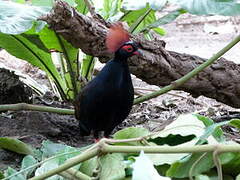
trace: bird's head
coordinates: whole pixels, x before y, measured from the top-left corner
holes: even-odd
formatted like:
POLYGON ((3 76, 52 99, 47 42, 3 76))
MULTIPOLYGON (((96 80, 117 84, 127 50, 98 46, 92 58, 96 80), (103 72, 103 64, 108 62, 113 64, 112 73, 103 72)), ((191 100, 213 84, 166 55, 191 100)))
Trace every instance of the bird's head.
POLYGON ((117 23, 117 24, 112 25, 112 27, 110 28, 106 38, 106 45, 109 52, 114 53, 115 53, 115 56, 126 59, 134 55, 139 55, 140 53, 139 49, 138 48, 138 44, 130 40, 130 36, 128 32, 124 29, 121 23, 117 23))

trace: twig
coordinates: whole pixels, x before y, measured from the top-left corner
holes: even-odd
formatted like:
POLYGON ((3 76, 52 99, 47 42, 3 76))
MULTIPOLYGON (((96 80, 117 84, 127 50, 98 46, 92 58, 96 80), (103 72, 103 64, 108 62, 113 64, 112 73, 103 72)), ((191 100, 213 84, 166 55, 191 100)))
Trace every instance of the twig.
POLYGON ((72 114, 74 114, 74 110, 72 109, 58 108, 45 106, 37 105, 33 105, 24 103, 20 103, 18 104, 14 104, 0 105, 0 112, 3 111, 14 110, 12 111, 27 110, 33 111, 48 112, 62 114, 74 115, 72 114))

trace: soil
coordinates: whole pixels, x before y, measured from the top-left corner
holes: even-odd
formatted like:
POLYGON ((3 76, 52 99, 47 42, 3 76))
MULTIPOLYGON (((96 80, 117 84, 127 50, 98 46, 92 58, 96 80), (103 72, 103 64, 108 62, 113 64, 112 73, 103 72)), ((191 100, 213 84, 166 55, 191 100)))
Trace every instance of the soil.
MULTIPOLYGON (((218 121, 222 121, 228 119, 233 116, 239 118, 239 111, 216 101, 202 96, 196 99, 187 93, 180 91, 171 91, 171 92, 141 104, 134 106, 130 115, 115 131, 125 127, 134 126, 142 126, 147 128, 151 131, 158 131, 164 128, 168 124, 172 122, 177 116, 181 114, 197 112, 212 118, 218 121)), ((89 139, 80 137, 79 133, 77 120, 71 115, 61 115, 52 113, 28 111, 8 111, 0 114, 0 136, 14 137, 35 147, 40 147, 43 140, 49 139, 54 142, 64 143, 71 146, 80 147, 92 142, 89 139)), ((235 27, 239 26, 239 19, 214 16, 209 18, 205 17, 200 18, 195 16, 185 15, 177 21, 164 26, 168 34, 162 38, 167 44, 166 49, 192 54, 207 58, 220 49, 234 37, 240 31, 235 27), (224 27, 227 23, 232 29, 221 32, 211 27, 224 27)), ((2 90, 5 90, 4 99, 0 104, 9 103, 28 102, 29 98, 36 104, 42 104, 56 107, 73 108, 72 106, 56 101, 51 101, 46 103, 45 97, 33 95, 22 85, 16 86, 16 83, 21 84, 13 73, 10 73, 14 81, 6 81, 2 78, 0 70, 0 83, 7 83, 10 88, 0 88, 0 97, 3 97, 2 90), (7 94, 7 89, 16 89, 16 93, 7 94), (13 96, 17 94, 24 97, 13 96), (23 89, 20 91, 19 86, 23 89)), ((29 75, 39 83, 49 86, 44 72, 35 68, 30 65, 11 56, 1 49, 0 54, 0 67, 5 67, 13 69, 29 75)), ((18 166, 23 156, 4 150, 0 150, 0 170, 10 166, 14 167, 18 166), (14 163, 11 159, 15 159, 14 163)), ((151 86, 133 76, 135 89, 138 94, 145 94, 160 88, 155 86, 151 86)), ((238 132, 234 129, 229 127, 225 127, 224 131, 228 138, 240 143, 240 137, 238 132)), ((239 45, 224 57, 237 63, 240 57, 239 45)))

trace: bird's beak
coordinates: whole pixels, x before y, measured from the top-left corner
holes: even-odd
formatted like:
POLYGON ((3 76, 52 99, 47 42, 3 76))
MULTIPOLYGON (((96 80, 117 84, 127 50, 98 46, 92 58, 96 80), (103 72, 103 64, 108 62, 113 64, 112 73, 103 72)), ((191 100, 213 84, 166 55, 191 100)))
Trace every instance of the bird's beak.
POLYGON ((139 50, 137 50, 134 52, 132 53, 135 55, 142 55, 143 54, 141 50, 137 49, 139 50))

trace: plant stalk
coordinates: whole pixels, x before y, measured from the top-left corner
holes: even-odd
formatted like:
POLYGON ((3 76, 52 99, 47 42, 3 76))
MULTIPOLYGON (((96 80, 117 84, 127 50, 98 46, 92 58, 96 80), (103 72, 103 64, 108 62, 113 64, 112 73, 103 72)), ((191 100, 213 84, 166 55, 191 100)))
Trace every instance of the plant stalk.
POLYGON ((175 89, 183 84, 196 75, 200 72, 204 70, 204 69, 212 64, 223 55, 228 51, 235 45, 240 41, 240 35, 239 35, 232 41, 222 49, 216 54, 214 55, 208 60, 190 72, 181 78, 173 82, 169 85, 164 87, 159 90, 149 94, 145 96, 140 97, 134 100, 134 104, 138 104, 140 103, 156 97, 165 93, 171 90, 175 89))
MULTIPOLYGON (((83 161, 87 160, 97 155, 99 151, 99 149, 97 148, 95 148, 88 151, 77 156, 68 161, 56 168, 48 171, 48 172, 42 174, 29 179, 30 180, 43 180, 54 175, 66 170, 78 164, 83 161)), ((89 180, 89 178, 85 178, 87 179, 81 179, 84 180, 89 180)))
POLYGON ((65 114, 72 115, 74 114, 74 110, 72 109, 57 108, 53 107, 37 105, 33 105, 24 103, 21 103, 17 104, 12 104, 0 105, 0 112, 3 111, 14 110, 12 111, 27 110, 33 111, 48 112, 60 114, 65 114))
POLYGON ((220 153, 227 152, 240 152, 240 145, 205 145, 185 146, 178 147, 174 146, 114 146, 106 144, 102 144, 101 151, 104 153, 139 153, 142 151, 144 151, 146 153, 190 153, 209 152, 213 152, 217 149, 215 148, 221 147, 218 152, 222 152, 220 153))

